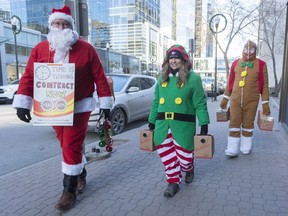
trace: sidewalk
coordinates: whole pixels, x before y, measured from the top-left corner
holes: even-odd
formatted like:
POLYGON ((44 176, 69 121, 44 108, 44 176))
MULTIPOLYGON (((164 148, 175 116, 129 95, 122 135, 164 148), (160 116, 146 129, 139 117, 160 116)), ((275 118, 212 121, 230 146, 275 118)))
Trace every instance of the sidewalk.
MULTIPOLYGON (((218 110, 221 97, 218 97, 218 101, 212 102, 208 99, 208 106, 210 117, 209 133, 213 134, 215 138, 215 156, 211 159, 196 159, 195 180, 189 185, 182 183, 179 191, 173 198, 167 199, 162 195, 166 187, 164 168, 157 153, 150 153, 139 150, 139 128, 114 136, 115 143, 114 147, 116 151, 107 159, 92 162, 87 165, 87 186, 85 192, 77 197, 77 201, 74 207, 66 212, 59 212, 53 208, 60 197, 62 190, 61 155, 0 177, 0 216, 34 215, 105 216, 206 216, 236 216, 281 216, 288 215, 288 142, 281 137, 278 123, 278 108, 271 100, 270 104, 272 115, 276 121, 273 131, 261 131, 255 123, 253 152, 249 155, 241 155, 234 159, 227 159, 224 153, 228 132, 228 122, 216 122, 216 111, 218 110)), ((141 127, 146 128, 147 124, 141 127)), ((87 148, 93 147, 90 144, 87 148)))

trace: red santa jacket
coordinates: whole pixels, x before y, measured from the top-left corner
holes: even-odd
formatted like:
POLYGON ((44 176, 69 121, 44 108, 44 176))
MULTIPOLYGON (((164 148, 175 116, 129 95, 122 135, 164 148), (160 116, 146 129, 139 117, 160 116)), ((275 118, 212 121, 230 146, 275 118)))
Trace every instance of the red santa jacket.
MULTIPOLYGON (((111 93, 105 74, 104 70, 99 57, 94 47, 88 43, 81 39, 79 39, 76 43, 72 45, 72 48, 69 52, 69 63, 75 63, 75 113, 95 110, 95 101, 92 97, 95 90, 95 83, 97 87, 97 94, 99 98, 100 108, 112 108, 112 100, 111 93)), ((33 91, 34 71, 34 62, 45 63, 53 63, 53 60, 55 52, 49 50, 49 41, 43 41, 37 45, 32 51, 28 61, 26 69, 20 81, 18 90, 13 103, 13 107, 27 108, 31 110, 32 106, 33 91)))

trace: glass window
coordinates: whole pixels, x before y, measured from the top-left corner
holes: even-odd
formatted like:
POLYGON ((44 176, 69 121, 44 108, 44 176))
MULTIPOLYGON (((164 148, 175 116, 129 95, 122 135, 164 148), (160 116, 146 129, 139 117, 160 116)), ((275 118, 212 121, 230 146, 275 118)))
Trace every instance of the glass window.
POLYGON ((128 77, 118 76, 111 76, 113 80, 113 84, 114 92, 120 92, 123 88, 126 83, 127 83, 128 77))
POLYGON ((132 79, 128 87, 128 89, 131 87, 138 87, 140 91, 141 89, 141 82, 140 78, 135 78, 133 79, 132 79))
POLYGON ((146 78, 142 78, 141 81, 142 86, 142 90, 151 88, 154 84, 155 82, 155 80, 154 79, 146 78))

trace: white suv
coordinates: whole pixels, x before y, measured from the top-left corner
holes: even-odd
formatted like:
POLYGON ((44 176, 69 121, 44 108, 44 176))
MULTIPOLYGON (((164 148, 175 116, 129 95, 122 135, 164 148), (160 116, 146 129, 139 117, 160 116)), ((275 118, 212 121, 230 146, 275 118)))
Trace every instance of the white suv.
POLYGON ((5 103, 14 101, 13 100, 14 96, 17 92, 19 84, 19 80, 16 80, 7 85, 0 86, 0 103, 5 103))
MULTIPOLYGON (((111 109, 110 119, 112 126, 111 130, 114 135, 122 133, 128 123, 141 119, 146 118, 149 116, 150 109, 154 95, 154 90, 157 82, 156 78, 150 76, 134 74, 107 74, 107 76, 112 78, 114 87, 115 98, 115 102, 112 111, 111 109)), ((98 130, 96 126, 99 119, 99 108, 96 108, 96 110, 92 112, 87 126, 94 128, 94 132, 98 130)), ((95 96, 95 97, 97 101, 97 96, 95 96)))

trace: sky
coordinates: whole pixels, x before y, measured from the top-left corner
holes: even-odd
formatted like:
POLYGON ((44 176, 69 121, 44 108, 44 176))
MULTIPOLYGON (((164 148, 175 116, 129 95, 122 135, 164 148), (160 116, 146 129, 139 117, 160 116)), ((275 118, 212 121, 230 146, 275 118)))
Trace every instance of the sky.
MULTIPOLYGON (((248 39, 249 39, 257 43, 257 38, 247 35, 247 40, 243 40, 236 36, 230 45, 228 52, 228 57, 240 57, 242 56, 242 52, 244 45, 248 39)), ((227 32, 223 31, 223 32, 218 34, 218 39, 220 44, 222 44, 223 48, 226 48, 225 37, 226 35, 227 37, 227 32)), ((255 5, 260 0, 252 0, 254 1, 248 0, 238 0, 241 2, 246 5, 253 4, 255 5)), ((225 2, 227 2, 227 0, 215 0, 216 2, 217 3, 221 5, 225 5, 225 2)), ((222 52, 218 49, 219 57, 223 57, 223 56, 222 52)), ((223 22, 223 20, 220 21, 223 22)))

